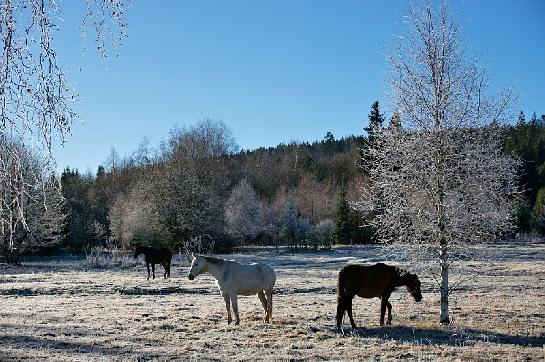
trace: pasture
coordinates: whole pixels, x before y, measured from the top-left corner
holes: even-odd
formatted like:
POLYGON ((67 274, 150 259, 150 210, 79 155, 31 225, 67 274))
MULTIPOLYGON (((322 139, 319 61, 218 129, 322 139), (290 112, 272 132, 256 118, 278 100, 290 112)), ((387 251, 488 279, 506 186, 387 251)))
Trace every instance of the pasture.
POLYGON ((0 360, 52 360, 75 361, 103 360, 307 360, 540 360, 544 358, 545 328, 545 244, 516 242, 472 247, 465 250, 452 270, 451 286, 463 281, 450 298, 452 325, 438 326, 439 299, 437 286, 428 268, 435 265, 428 255, 416 260, 403 253, 392 254, 390 249, 382 246, 340 247, 328 252, 293 252, 263 248, 247 249, 244 253, 225 256, 242 262, 261 261, 273 267, 277 273, 272 324, 264 324, 261 306, 257 296, 239 298, 241 325, 228 325, 224 304, 211 275, 205 274, 190 282, 187 277, 189 262, 178 255, 173 260, 170 279, 162 280, 162 267, 158 266, 156 280, 148 280, 144 261, 133 261, 131 254, 115 262, 69 258, 42 258, 24 262, 22 266, 0 265, 0 360), (345 318, 343 335, 335 330, 336 276, 339 269, 348 263, 373 263, 379 261, 400 266, 418 274, 422 283, 423 301, 417 304, 404 288, 398 288, 390 298, 393 308, 393 325, 379 327, 379 299, 354 298, 354 317, 360 329, 353 331, 345 318))

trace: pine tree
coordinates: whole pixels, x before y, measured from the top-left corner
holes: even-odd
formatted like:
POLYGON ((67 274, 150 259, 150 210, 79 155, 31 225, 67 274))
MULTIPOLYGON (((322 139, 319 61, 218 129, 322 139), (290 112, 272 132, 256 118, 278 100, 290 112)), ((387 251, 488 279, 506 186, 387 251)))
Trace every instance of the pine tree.
POLYGON ((364 143, 362 148, 359 153, 360 159, 360 166, 363 170, 365 174, 369 174, 369 171, 366 167, 367 163, 363 161, 368 159, 369 155, 364 153, 365 146, 370 146, 373 142, 375 133, 381 130, 383 126, 384 120, 384 116, 380 112, 379 103, 380 102, 376 101, 372 103, 370 114, 368 115, 369 121, 368 127, 365 127, 364 130, 367 134, 367 139, 364 143))
POLYGON ((539 127, 540 123, 540 122, 537 116, 536 112, 533 112, 532 116, 529 122, 529 125, 532 127, 539 127))
POLYGON ((352 227, 350 207, 347 198, 347 194, 345 186, 343 182, 340 192, 334 217, 335 227, 333 233, 333 237, 336 243, 345 244, 351 242, 352 227))
POLYGON ((524 126, 526 122, 525 121, 525 115, 523 111, 520 111, 518 118, 517 126, 524 126))
POLYGON ((531 228, 534 232, 542 234, 545 232, 545 187, 540 188, 537 194, 534 205, 532 209, 531 220, 531 228))
POLYGON ((382 129, 384 121, 384 116, 380 113, 379 102, 375 101, 372 105, 370 114, 368 115, 369 123, 368 127, 364 128, 368 135, 368 142, 372 142, 376 131, 382 129))

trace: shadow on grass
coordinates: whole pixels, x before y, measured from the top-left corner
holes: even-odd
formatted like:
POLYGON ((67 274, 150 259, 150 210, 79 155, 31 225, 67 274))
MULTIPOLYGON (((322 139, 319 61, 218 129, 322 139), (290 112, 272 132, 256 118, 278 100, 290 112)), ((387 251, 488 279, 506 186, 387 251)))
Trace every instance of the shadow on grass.
POLYGON ((0 361, 11 360, 32 360, 32 350, 43 351, 57 350, 68 359, 94 359, 98 356, 106 360, 110 357, 129 359, 137 358, 137 360, 151 360, 157 357, 155 352, 142 350, 148 347, 155 347, 155 342, 141 337, 87 329, 88 328, 63 327, 48 325, 33 325, 20 324, 0 323, 0 345, 4 350, 0 352, 0 361), (124 344, 131 343, 132 347, 128 347, 111 344, 112 340, 124 344))
MULTIPOLYGON (((174 287, 153 288, 149 288, 133 287, 120 289, 118 293, 125 295, 158 295, 181 294, 212 294, 208 289, 196 288, 191 289, 178 287, 174 286, 174 287)), ((217 295, 217 292, 213 293, 217 295)))
POLYGON ((456 346, 465 346, 473 344, 477 342, 487 342, 499 344, 540 347, 545 344, 545 336, 526 336, 502 334, 484 330, 468 329, 455 330, 448 327, 431 329, 419 328, 415 328, 407 326, 387 326, 383 327, 364 328, 360 327, 355 329, 349 328, 345 328, 338 332, 348 336, 356 336, 364 338, 375 338, 420 344, 438 344, 456 346))
POLYGON ((33 349, 46 349, 61 350, 67 353, 72 352, 77 352, 78 355, 92 354, 116 356, 117 355, 130 353, 133 352, 121 347, 114 346, 110 347, 102 346, 98 344, 74 341, 58 340, 53 338, 53 333, 42 336, 18 335, 1 334, 2 340, 2 346, 6 347, 10 345, 16 348, 33 349))

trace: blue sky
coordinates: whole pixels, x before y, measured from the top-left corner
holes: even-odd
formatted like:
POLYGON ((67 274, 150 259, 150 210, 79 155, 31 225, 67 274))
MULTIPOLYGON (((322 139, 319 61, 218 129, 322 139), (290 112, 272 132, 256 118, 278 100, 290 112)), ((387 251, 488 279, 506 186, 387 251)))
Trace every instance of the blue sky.
MULTIPOLYGON (((128 13, 128 36, 113 55, 102 61, 90 41, 82 42, 77 27, 83 14, 83 2, 66 0, 60 4, 64 12, 62 27, 56 37, 59 54, 83 102, 76 107, 85 120, 75 125, 64 146, 54 149, 59 171, 68 166, 93 172, 105 160, 114 146, 121 156, 131 154, 145 135, 156 146, 174 126, 190 125, 203 118, 221 119, 230 127, 240 146, 245 149, 276 145, 281 142, 317 140, 330 130, 337 137, 360 133, 366 124, 370 106, 375 99, 385 103, 387 61, 385 55, 387 48, 394 46, 396 36, 407 31, 402 17, 407 13, 407 1, 319 1, 315 0, 257 1, 188 1, 182 0, 134 1, 128 13)), ((449 3, 454 14, 462 22, 465 42, 469 48, 480 53, 490 72, 492 86, 497 89, 512 85, 520 96, 517 108, 524 110, 529 118, 531 112, 545 113, 545 1, 461 0, 449 3)))

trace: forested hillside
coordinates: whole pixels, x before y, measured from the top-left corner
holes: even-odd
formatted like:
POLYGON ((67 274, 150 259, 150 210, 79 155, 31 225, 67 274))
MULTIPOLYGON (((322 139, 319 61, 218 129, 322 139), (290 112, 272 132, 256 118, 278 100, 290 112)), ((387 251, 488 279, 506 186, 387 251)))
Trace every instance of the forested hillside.
MULTIPOLYGON (((359 149, 365 139, 353 136, 337 139, 329 132, 321 142, 283 144, 270 148, 261 148, 252 151, 238 150, 229 130, 221 123, 207 120, 192 128, 174 131, 158 152, 153 152, 143 145, 132 155, 124 159, 110 158, 108 164, 98 168, 96 175, 82 174, 77 170, 66 169, 61 176, 62 188, 70 214, 70 221, 67 244, 70 249, 79 250, 103 243, 118 243, 122 246, 129 246, 134 243, 165 244, 175 247, 184 247, 188 243, 207 245, 211 242, 220 247, 252 242, 273 245, 277 243, 291 243, 293 247, 327 245, 332 242, 330 235, 335 226, 334 217, 342 187, 346 190, 346 200, 356 200, 358 196, 357 185, 365 182, 365 178, 358 165, 359 149)), ((347 215, 356 227, 343 237, 345 242, 369 242, 369 237, 358 228, 359 215, 347 209, 347 215)))
MULTIPOLYGON (((175 248, 201 249, 212 245, 219 249, 245 243, 273 245, 284 244, 294 247, 326 247, 332 243, 365 243, 373 241, 371 230, 360 228, 362 215, 351 209, 349 203, 359 198, 358 188, 366 184, 365 170, 360 167, 360 148, 367 139, 363 134, 336 139, 330 132, 320 141, 284 144, 275 147, 252 150, 239 150, 228 128, 220 122, 206 120, 191 128, 174 130, 167 142, 153 152, 144 141, 130 157, 120 159, 114 151, 105 165, 99 167, 95 176, 67 168, 62 175, 62 189, 70 216, 65 246, 76 252, 102 243, 128 247, 135 243, 165 244, 175 248)), ((518 225, 521 231, 544 232, 543 209, 545 202, 545 115, 540 118, 535 115, 527 122, 522 112, 517 123, 506 130, 505 152, 522 158, 524 171, 521 179, 525 192, 520 202, 518 225)), ((383 118, 376 104, 370 115, 371 122, 381 127, 383 118)))
POLYGON ((531 231, 541 234, 545 234, 545 121, 545 114, 538 118, 535 111, 528 122, 523 112, 520 112, 517 123, 508 129, 505 145, 505 154, 516 154, 522 160, 521 187, 524 191, 523 196, 520 201, 517 223, 520 231, 527 232, 531 231))

